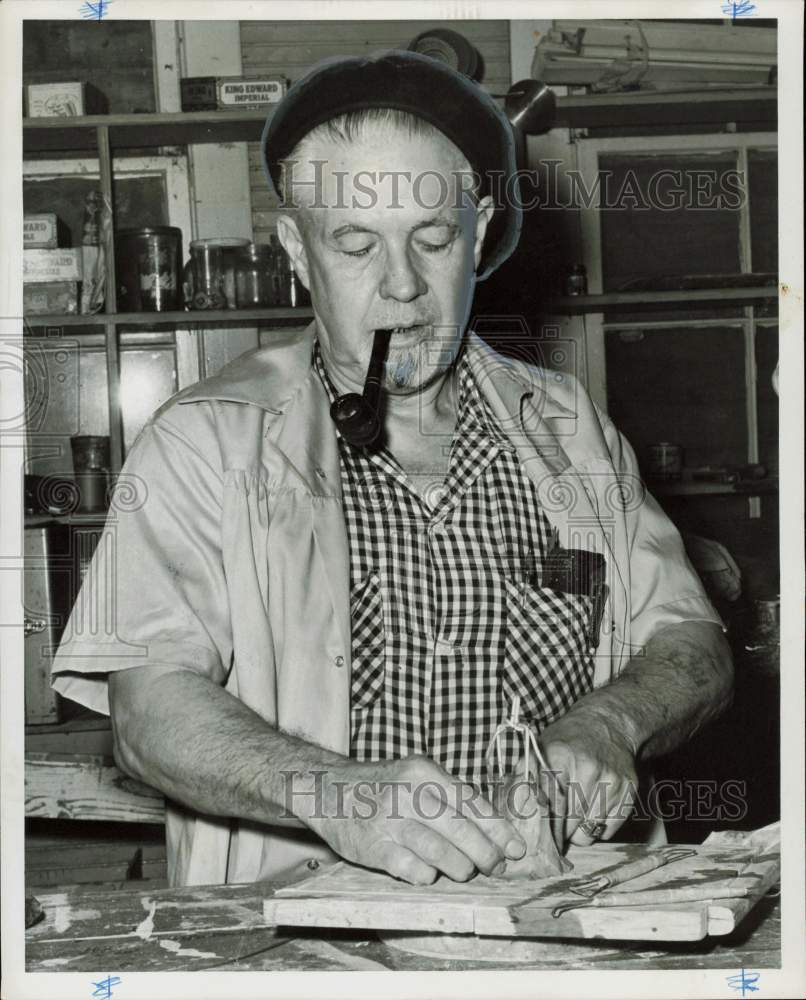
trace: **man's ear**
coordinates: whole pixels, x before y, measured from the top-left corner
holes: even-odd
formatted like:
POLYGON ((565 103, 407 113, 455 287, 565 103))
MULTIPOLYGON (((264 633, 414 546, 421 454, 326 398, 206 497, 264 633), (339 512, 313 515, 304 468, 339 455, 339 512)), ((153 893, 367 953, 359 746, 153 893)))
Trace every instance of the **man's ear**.
POLYGON ((481 261, 482 249, 487 229, 494 212, 494 205, 492 197, 489 195, 481 199, 476 207, 476 229, 474 247, 474 264, 477 272, 481 261))
POLYGON ((281 215, 277 221, 277 233, 281 244, 288 255, 292 266, 305 288, 309 291, 309 270, 307 256, 300 228, 299 217, 294 217, 287 215, 281 215))

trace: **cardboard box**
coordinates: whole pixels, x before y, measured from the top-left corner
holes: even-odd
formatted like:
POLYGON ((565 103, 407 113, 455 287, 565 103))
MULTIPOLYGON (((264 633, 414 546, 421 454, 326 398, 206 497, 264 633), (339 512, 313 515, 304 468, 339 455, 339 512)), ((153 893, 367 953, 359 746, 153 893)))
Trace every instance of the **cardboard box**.
POLYGON ((71 281, 63 282, 46 282, 23 284, 23 306, 24 316, 67 314, 78 314, 78 283, 71 281))
POLYGON ((27 117, 68 117, 83 116, 85 112, 85 84, 77 82, 38 84, 32 84, 27 86, 27 117))
POLYGON ((23 243, 24 249, 54 249, 58 247, 58 223, 56 213, 44 213, 40 214, 24 214, 23 231, 23 243))
POLYGON ((23 250, 23 283, 78 281, 82 280, 82 263, 81 248, 64 248, 60 249, 37 249, 23 250))
POLYGON ((181 110, 188 111, 218 110, 218 105, 216 81, 216 77, 194 77, 192 78, 182 78, 180 82, 181 110))
POLYGON ((91 84, 77 81, 70 81, 61 83, 30 84, 26 88, 26 113, 28 117, 70 117, 105 113, 107 109, 107 102, 99 90, 91 84))
POLYGON ((182 110, 191 111, 226 109, 255 109, 278 104, 285 94, 287 87, 286 80, 278 77, 265 77, 255 78, 233 77, 220 78, 210 77, 194 77, 181 79, 180 85, 182 110))

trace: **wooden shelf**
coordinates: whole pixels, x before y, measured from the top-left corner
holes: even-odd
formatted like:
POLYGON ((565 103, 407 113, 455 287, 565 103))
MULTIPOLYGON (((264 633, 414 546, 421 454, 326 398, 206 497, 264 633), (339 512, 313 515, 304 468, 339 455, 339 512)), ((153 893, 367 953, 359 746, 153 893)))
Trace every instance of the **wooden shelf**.
MULTIPOLYGON (((771 286, 685 290, 625 292, 594 295, 558 297, 546 302, 542 312, 568 315, 626 310, 669 308, 674 309, 697 305, 743 303, 778 300, 778 289, 771 286)), ((146 327, 219 324, 243 324, 247 322, 309 322, 314 318, 310 307, 273 307, 267 308, 228 310, 190 310, 155 313, 147 312, 83 315, 48 315, 23 317, 28 328, 58 327, 82 327, 105 326, 109 324, 146 327)))
POLYGON ((769 478, 764 480, 746 481, 732 483, 701 481, 663 482, 647 482, 647 487, 653 495, 663 497, 718 496, 732 495, 737 496, 757 496, 773 494, 778 492, 778 478, 769 478))
POLYGON ((243 324, 255 321, 308 322, 314 317, 311 308, 293 307, 270 307, 266 308, 224 310, 181 310, 166 312, 139 312, 80 315, 69 314, 59 315, 25 316, 24 323, 31 328, 69 326, 76 327, 105 326, 111 323, 117 326, 173 326, 219 324, 243 324))
POLYGON ((99 115, 70 118, 23 118, 23 152, 82 150, 94 150, 96 146, 96 130, 100 127, 108 127, 111 146, 129 148, 183 145, 197 143, 251 141, 259 141, 269 113, 264 110, 240 110, 236 111, 156 113, 99 115))
POLYGON ((25 514, 24 527, 37 527, 52 522, 63 524, 85 526, 104 526, 109 511, 104 510, 100 512, 86 513, 55 514, 47 513, 25 514))
POLYGON ((25 752, 61 752, 83 754, 112 754, 112 736, 110 718, 82 709, 72 718, 59 723, 25 724, 25 752))
MULTIPOLYGON (((109 141, 112 146, 129 148, 184 145, 191 143, 258 141, 271 110, 235 110, 231 111, 98 115, 73 118, 23 118, 24 152, 87 150, 96 148, 96 130, 101 127, 109 128, 109 141)), ((710 90, 682 91, 578 95, 557 98, 555 127, 583 128, 683 124, 690 125, 728 122, 753 122, 777 127, 777 90, 775 86, 710 90)))
POLYGON ((542 311, 550 314, 571 315, 587 313, 605 313, 624 310, 655 310, 661 308, 677 309, 709 304, 724 305, 734 303, 748 303, 761 301, 778 300, 778 288, 771 286, 681 290, 623 292, 602 294, 558 297, 548 301, 542 311))
POLYGON ((562 127, 581 128, 716 124, 727 122, 751 122, 767 126, 774 131, 777 127, 777 88, 773 86, 714 89, 709 88, 687 91, 644 91, 609 94, 585 94, 558 98, 555 125, 562 127))

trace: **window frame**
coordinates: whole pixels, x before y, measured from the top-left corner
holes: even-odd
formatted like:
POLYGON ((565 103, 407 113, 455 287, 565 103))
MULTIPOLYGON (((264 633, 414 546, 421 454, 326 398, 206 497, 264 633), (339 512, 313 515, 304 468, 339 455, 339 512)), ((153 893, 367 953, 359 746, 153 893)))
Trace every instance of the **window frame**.
MULTIPOLYGON (((678 154, 682 156, 735 151, 736 167, 743 179, 744 198, 739 211, 739 256, 741 273, 752 273, 752 257, 750 231, 750 199, 748 179, 748 152, 757 150, 778 153, 778 132, 719 133, 597 138, 580 138, 577 143, 577 167, 588 190, 593 190, 598 176, 600 157, 607 154, 628 155, 678 154)), ((747 462, 755 464, 759 459, 757 389, 757 372, 755 354, 755 332, 757 326, 778 325, 778 317, 756 316, 754 306, 745 306, 740 316, 720 319, 680 319, 618 322, 608 321, 603 313, 588 313, 584 318, 586 356, 597 359, 597 365, 588 372, 588 391, 603 409, 607 411, 607 384, 605 334, 610 330, 661 329, 685 325, 704 329, 717 325, 735 325, 741 329, 744 341, 745 414, 747 437, 747 462)), ((584 204, 579 207, 581 245, 590 294, 603 294, 602 262, 602 229, 600 212, 596 206, 584 204)), ((760 517, 760 498, 750 497, 749 504, 750 517, 760 517)), ((780 201, 778 207, 778 227, 780 231, 780 201)))

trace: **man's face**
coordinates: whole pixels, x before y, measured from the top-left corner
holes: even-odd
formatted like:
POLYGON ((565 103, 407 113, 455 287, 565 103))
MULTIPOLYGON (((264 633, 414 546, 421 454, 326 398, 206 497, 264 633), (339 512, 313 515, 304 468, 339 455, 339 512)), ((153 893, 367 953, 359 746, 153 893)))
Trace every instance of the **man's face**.
POLYGON ((482 241, 491 210, 488 198, 476 206, 458 149, 444 137, 410 136, 407 131, 376 125, 349 145, 322 138, 306 144, 304 161, 294 167, 295 200, 307 205, 293 217, 285 216, 278 221, 278 233, 301 280, 310 291, 322 350, 329 371, 341 390, 361 391, 376 329, 393 329, 386 369, 385 388, 392 393, 412 394, 435 380, 454 361, 469 314, 482 241))

